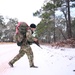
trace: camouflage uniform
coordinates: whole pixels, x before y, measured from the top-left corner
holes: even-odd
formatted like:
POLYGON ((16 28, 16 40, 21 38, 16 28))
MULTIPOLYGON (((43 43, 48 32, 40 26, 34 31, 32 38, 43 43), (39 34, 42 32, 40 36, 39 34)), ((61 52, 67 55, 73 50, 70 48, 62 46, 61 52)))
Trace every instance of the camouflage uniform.
MULTIPOLYGON (((30 30, 29 29, 26 33, 26 39, 24 39, 20 49, 19 52, 19 54, 18 54, 9 62, 13 64, 23 56, 24 56, 25 52, 26 53, 29 60, 29 62, 30 68, 33 64, 34 66, 33 58, 33 54, 32 50, 30 46, 27 42, 27 41, 32 42, 33 42, 33 40, 32 31, 30 30)), ((18 38, 18 39, 20 42, 23 38, 24 37, 20 34, 18 38)))

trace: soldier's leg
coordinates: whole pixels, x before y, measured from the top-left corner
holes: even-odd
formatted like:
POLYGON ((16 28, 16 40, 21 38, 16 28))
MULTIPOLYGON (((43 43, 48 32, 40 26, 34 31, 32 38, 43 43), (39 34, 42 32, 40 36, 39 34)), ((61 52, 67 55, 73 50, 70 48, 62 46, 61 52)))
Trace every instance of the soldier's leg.
POLYGON ((38 67, 34 65, 33 58, 34 58, 33 53, 31 47, 29 47, 26 51, 27 56, 29 60, 29 63, 30 67, 38 68, 38 67))
POLYGON ((24 50, 20 50, 19 52, 20 53, 16 55, 9 63, 11 66, 12 68, 13 66, 13 64, 22 57, 25 53, 25 51, 24 50))
POLYGON ((33 58, 33 53, 31 48, 29 47, 26 51, 27 56, 29 61, 29 65, 31 66, 34 65, 33 58))
POLYGON ((30 68, 34 67, 32 68, 38 68, 38 67, 34 65, 33 58, 34 58, 33 53, 31 48, 29 48, 26 53, 28 57, 29 61, 30 68))

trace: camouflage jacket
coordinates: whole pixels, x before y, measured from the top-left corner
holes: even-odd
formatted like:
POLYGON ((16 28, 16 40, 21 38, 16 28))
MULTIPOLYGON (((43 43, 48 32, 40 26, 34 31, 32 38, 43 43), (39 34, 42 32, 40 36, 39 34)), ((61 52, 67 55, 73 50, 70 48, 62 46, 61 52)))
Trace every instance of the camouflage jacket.
POLYGON ((19 42, 23 41, 22 46, 23 46, 27 45, 31 43, 31 45, 34 40, 32 39, 35 37, 33 37, 31 29, 29 29, 28 31, 27 29, 26 36, 21 35, 23 34, 18 33, 16 37, 16 41, 19 42))

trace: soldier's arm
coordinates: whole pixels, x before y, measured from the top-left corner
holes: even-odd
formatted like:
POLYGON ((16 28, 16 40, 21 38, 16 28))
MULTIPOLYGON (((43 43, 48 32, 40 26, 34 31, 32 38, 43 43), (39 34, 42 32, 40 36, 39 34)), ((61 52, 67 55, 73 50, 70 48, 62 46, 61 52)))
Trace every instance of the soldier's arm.
POLYGON ((23 39, 23 34, 22 36, 19 32, 17 35, 16 33, 16 40, 17 42, 21 42, 23 39))
POLYGON ((34 36, 33 38, 31 30, 28 30, 26 34, 26 37, 29 42, 34 42, 34 36))

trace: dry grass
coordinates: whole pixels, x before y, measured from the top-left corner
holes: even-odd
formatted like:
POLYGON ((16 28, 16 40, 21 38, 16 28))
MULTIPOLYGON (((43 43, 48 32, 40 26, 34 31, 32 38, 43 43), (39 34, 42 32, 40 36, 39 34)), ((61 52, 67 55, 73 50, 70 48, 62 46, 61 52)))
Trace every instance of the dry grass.
POLYGON ((0 42, 0 44, 14 44, 14 42, 0 42))

